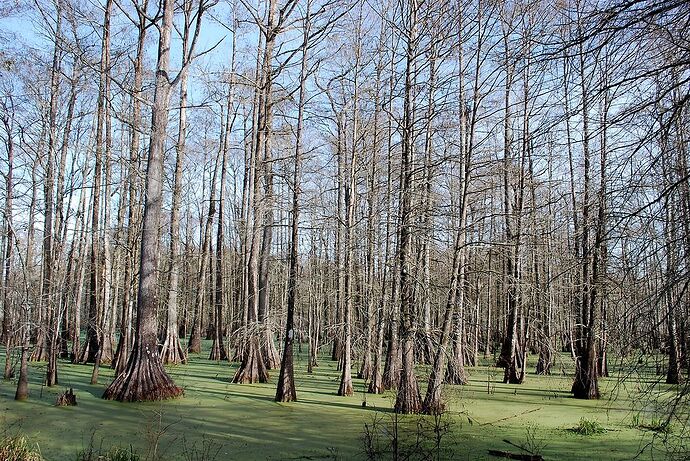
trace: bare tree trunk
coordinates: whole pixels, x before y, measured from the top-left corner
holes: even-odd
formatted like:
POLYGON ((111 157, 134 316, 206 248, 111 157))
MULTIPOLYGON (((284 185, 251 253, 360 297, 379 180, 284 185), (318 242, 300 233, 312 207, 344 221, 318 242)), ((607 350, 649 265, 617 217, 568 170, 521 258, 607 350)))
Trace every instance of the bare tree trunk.
MULTIPOLYGON (((467 284, 467 250, 466 246, 467 234, 467 219, 470 183, 472 168, 472 156, 474 148, 474 136, 479 105, 479 90, 481 66, 480 55, 481 42, 477 44, 471 114, 467 114, 469 105, 467 99, 464 80, 465 66, 464 62, 465 54, 463 43, 463 23, 461 18, 458 25, 458 76, 459 98, 458 102, 460 118, 459 134, 460 140, 459 170, 458 225, 455 246, 455 252, 453 262, 454 266, 450 274, 458 279, 451 278, 451 284, 458 293, 453 293, 453 306, 446 305, 446 310, 451 308, 453 312, 444 314, 449 316, 454 325, 452 341, 452 349, 445 374, 445 382, 449 384, 463 385, 467 383, 467 375, 465 369, 465 311, 467 284)), ((432 413, 441 409, 440 383, 435 382, 442 378, 443 362, 439 360, 438 353, 433 363, 440 368, 434 368, 425 399, 425 412, 432 413)), ((477 32, 477 39, 482 40, 481 15, 476 19, 480 27, 477 32)), ((447 338, 440 342, 444 350, 447 346, 447 338)))
POLYGON ((101 205, 104 146, 104 139, 106 128, 106 109, 109 95, 107 94, 110 60, 110 17, 112 9, 113 0, 107 0, 104 20, 100 72, 99 92, 97 110, 96 144, 92 196, 92 217, 91 221, 92 239, 90 258, 90 283, 88 321, 85 343, 78 361, 82 363, 97 363, 100 350, 102 346, 101 340, 102 336, 100 329, 104 312, 102 301, 103 280, 101 276, 102 272, 100 227, 101 205))
POLYGON ((331 105, 334 109, 336 121, 336 156, 337 160, 336 175, 337 202, 335 211, 336 217, 334 258, 336 273, 335 325, 333 337, 331 360, 338 362, 336 370, 341 370, 342 366, 344 343, 344 291, 344 257, 343 253, 344 239, 344 221, 343 217, 344 189, 344 181, 343 177, 345 168, 344 125, 344 115, 341 111, 337 111, 331 100, 331 105))
POLYGON ((62 13, 60 4, 58 2, 55 44, 51 76, 48 153, 46 163, 46 175, 44 179, 45 215, 43 234, 43 272, 41 306, 45 316, 45 324, 39 326, 39 335, 32 359, 48 361, 46 372, 46 385, 50 387, 58 384, 57 361, 57 340, 59 319, 58 310, 58 304, 53 301, 54 237, 53 219, 54 215, 54 171, 57 146, 57 123, 61 51, 61 29, 62 13))
POLYGON ((414 367, 415 322, 414 317, 414 286, 412 265, 413 209, 412 193, 413 189, 414 128, 413 110, 414 62, 416 58, 418 41, 417 30, 418 0, 408 0, 407 5, 407 23, 409 28, 407 32, 404 113, 402 139, 402 170, 400 216, 400 247, 399 251, 400 263, 401 318, 400 329, 402 352, 402 370, 394 410, 398 413, 418 413, 421 409, 421 398, 414 367))
MULTIPOLYGON (((381 112, 381 101, 380 90, 383 67, 383 55, 377 61, 374 100, 373 142, 368 203, 369 208, 368 225, 368 243, 370 255, 368 279, 369 298, 368 303, 368 312, 371 317, 370 326, 369 353, 373 345, 373 359, 367 379, 369 380, 368 393, 378 394, 383 392, 383 376, 381 372, 381 357, 383 353, 385 296, 388 271, 389 249, 389 240, 387 234, 385 240, 385 248, 383 256, 379 251, 379 266, 382 273, 380 283, 381 293, 377 304, 375 295, 376 279, 374 253, 378 231, 379 218, 377 216, 378 209, 375 198, 378 190, 378 172, 380 133, 379 127, 381 112)), ((378 49, 382 54, 385 44, 385 37, 382 32, 378 49)), ((384 19, 382 15, 382 27, 384 19)))
MULTIPOLYGON (((391 287, 389 300, 390 309, 388 327, 388 339, 381 390, 397 389, 400 381, 401 362, 398 331, 399 307, 397 301, 397 295, 399 276, 398 268, 399 256, 399 239, 395 245, 393 261, 386 260, 387 271, 392 275, 390 283, 391 287)), ((394 233, 392 224, 393 216, 392 210, 393 166, 392 160, 394 156, 393 147, 393 95, 395 91, 395 83, 396 79, 395 70, 395 53, 391 53, 389 67, 390 72, 388 84, 388 95, 387 146, 388 161, 387 170, 386 203, 387 210, 386 235, 387 246, 386 251, 388 256, 390 252, 390 241, 397 232, 397 226, 394 233)), ((395 39, 395 34, 391 34, 391 47, 395 39)))
POLYGON ((191 24, 191 1, 187 0, 183 4, 184 26, 182 41, 182 63, 183 69, 180 78, 180 99, 178 132, 172 201, 171 205, 170 238, 169 283, 167 300, 166 323, 163 345, 161 351, 163 363, 168 364, 186 363, 186 354, 180 343, 178 325, 179 275, 181 263, 180 246, 180 211, 182 191, 182 173, 184 162, 187 131, 187 95, 188 67, 185 67, 189 45, 189 36, 191 24))
MULTIPOLYGON (((450 337, 450 330, 456 305, 463 309, 465 301, 466 265, 466 223, 471 165, 471 156, 473 148, 472 136, 475 119, 475 110, 472 114, 472 129, 470 129, 469 145, 467 145, 466 114, 463 98, 461 95, 461 122, 460 132, 461 140, 460 163, 460 189, 459 222, 454 245, 452 266, 446 306, 444 313, 440 343, 435 355, 433 366, 429 379, 427 389, 422 408, 423 412, 429 414, 440 414, 444 409, 441 392, 448 344, 450 337)), ((464 368, 462 350, 452 352, 452 356, 445 378, 451 384, 464 384, 468 381, 464 368)), ((455 337, 456 347, 461 347, 463 337, 455 337)), ((456 320, 456 330, 463 322, 456 320)), ((475 95, 475 108, 477 103, 475 95)))
POLYGON ((280 24, 275 24, 277 5, 277 0, 269 0, 268 7, 268 15, 266 27, 267 32, 263 57, 262 71, 263 75, 262 88, 263 101, 260 109, 263 113, 259 120, 259 130, 263 131, 262 143, 257 146, 257 155, 263 155, 261 166, 264 185, 263 206, 263 229, 258 264, 259 268, 258 317, 262 330, 261 351, 267 370, 275 369, 280 367, 280 361, 274 340, 273 328, 271 324, 269 294, 270 285, 269 274, 274 221, 274 186, 272 153, 273 85, 273 72, 272 63, 275 40, 279 32, 280 24))
POLYGON ((3 379, 7 380, 12 377, 11 360, 11 349, 15 335, 11 330, 15 324, 10 297, 13 257, 13 248, 15 237, 13 225, 14 163, 13 119, 14 107, 8 107, 3 103, 3 111, 1 119, 6 133, 7 171, 5 175, 5 196, 4 213, 5 235, 5 248, 3 248, 3 256, 1 269, 3 277, 2 282, 2 295, 3 317, 0 333, 0 339, 5 347, 5 362, 3 379))
POLYGON ((508 317, 506 332, 497 366, 504 368, 504 383, 518 384, 522 382, 518 370, 521 366, 520 340, 521 332, 518 326, 520 322, 520 286, 521 271, 520 262, 522 199, 524 185, 524 147, 522 150, 519 167, 519 183, 516 187, 517 191, 513 194, 510 180, 512 171, 515 166, 513 159, 513 145, 512 120, 510 94, 513 80, 514 65, 509 43, 508 33, 505 29, 512 24, 512 12, 510 12, 511 17, 507 19, 508 24, 504 25, 504 36, 506 78, 504 94, 504 148, 503 171, 504 215, 505 219, 506 239, 509 243, 505 258, 505 276, 508 317))
MULTIPOLYGON (((675 236, 682 235, 683 231, 679 227, 678 211, 682 215, 681 198, 673 194, 665 196, 664 203, 664 245, 666 264, 664 276, 665 284, 663 300, 666 306, 666 322, 668 342, 668 366, 666 377, 666 384, 681 384, 685 381, 682 372, 680 340, 678 332, 677 317, 678 307, 682 301, 682 297, 688 289, 687 280, 682 288, 678 287, 680 279, 677 268, 680 264, 675 236)), ((675 162, 672 156, 672 149, 669 145, 669 130, 663 126, 663 119, 660 119, 660 126, 661 137, 660 141, 662 170, 664 175, 663 190, 669 190, 670 185, 678 180, 672 172, 682 173, 682 168, 673 168, 675 162)))
POLYGON ((431 245, 433 237, 432 198, 431 200, 433 173, 432 160, 434 121, 436 111, 435 102, 438 52, 436 42, 431 42, 427 58, 429 63, 428 94, 424 140, 424 168, 423 175, 424 183, 422 191, 422 215, 420 221, 422 228, 420 259, 422 270, 422 285, 420 302, 422 326, 418 335, 418 358, 423 363, 431 363, 434 357, 431 330, 431 245))
POLYGON ((213 343, 209 357, 209 360, 228 360, 228 355, 225 348, 223 331, 224 327, 224 319, 223 315, 224 305, 224 281, 223 266, 224 244, 223 234, 224 216, 224 187, 226 179, 227 162, 226 155, 228 148, 228 132, 232 128, 230 123, 232 108, 232 97, 229 96, 227 109, 224 142, 222 149, 221 172, 218 201, 218 217, 216 241, 216 264, 215 269, 216 273, 215 288, 215 307, 213 343))
MULTIPOLYGON (((78 273, 75 279, 74 287, 75 297, 73 312, 74 317, 70 334, 72 342, 71 357, 73 364, 77 362, 81 348, 80 345, 81 313, 83 305, 86 273, 86 263, 88 250, 88 246, 86 234, 88 225, 90 210, 86 200, 86 194, 82 190, 80 201, 80 211, 77 215, 78 229, 78 243, 76 259, 80 262, 78 273)), ((86 178, 86 163, 83 170, 83 177, 86 178)))
POLYGON ((577 356, 575 378, 572 389, 575 398, 588 399, 599 399, 596 345, 598 330, 598 301, 596 297, 596 285, 598 281, 599 261, 598 259, 603 237, 603 229, 598 224, 594 244, 590 252, 590 239, 589 234, 591 226, 590 212, 591 208, 590 197, 590 173, 591 155, 589 147, 589 111, 588 90, 585 75, 585 59, 583 45, 579 46, 580 84, 582 92, 582 100, 581 105, 583 124, 583 150, 584 166, 582 221, 582 294, 583 327, 581 333, 580 341, 582 347, 577 350, 577 356))
MULTIPOLYGON (((114 329, 114 306, 111 302, 114 283, 112 246, 111 242, 110 221, 111 205, 108 199, 111 195, 112 167, 111 153, 112 149, 112 120, 110 114, 111 105, 110 100, 111 89, 109 45, 106 66, 105 92, 106 102, 104 109, 105 127, 105 143, 103 171, 103 183, 104 195, 102 219, 101 264, 99 277, 102 282, 100 297, 100 317, 98 329, 100 337, 99 341, 100 345, 95 363, 92 371, 91 384, 97 384, 98 380, 99 370, 101 363, 112 363, 113 357, 114 329)), ((108 29, 108 43, 110 32, 108 29)), ((112 8, 111 4, 107 7, 112 8)))
MULTIPOLYGON (((56 188, 55 225, 56 250, 54 252, 55 261, 59 261, 67 239, 67 221, 70 215, 65 216, 64 204, 65 188, 65 174, 68 150, 77 96, 77 89, 81 72, 76 56, 73 60, 68 104, 65 125, 62 137, 62 144, 60 150, 60 155, 56 188)), ((69 354, 67 348, 70 311, 67 307, 68 290, 65 290, 60 298, 59 311, 59 324, 56 349, 58 354, 61 358, 68 358, 69 354)), ((65 280, 71 276, 71 257, 68 257, 68 268, 65 274, 65 280)), ((67 204, 71 202, 73 189, 70 190, 67 204)), ((74 171, 76 157, 73 157, 71 170, 74 171)), ((75 250, 73 244, 71 250, 75 250)))
POLYGON ((204 313, 204 300, 206 293, 206 286, 211 240, 211 235, 213 224, 213 219, 216 210, 215 197, 215 192, 218 168, 220 163, 220 156, 220 152, 214 163, 209 195, 209 205, 204 228, 199 265, 198 280, 192 326, 187 347, 187 353, 199 353, 201 350, 201 332, 203 325, 202 321, 204 313))
POLYGON ((439 346, 436 352, 430 376, 426 393, 422 407, 422 411, 427 414, 439 414, 444 410, 444 405, 441 398, 441 394, 448 343, 449 343, 451 326, 456 304, 458 304, 457 296, 459 292, 458 283, 464 283, 461 277, 461 268, 464 263, 464 247, 465 231, 464 227, 460 227, 457 233, 454 248, 450 282, 447 301, 444 313, 439 346))
MULTIPOLYGON (((544 267, 545 281, 541 284, 540 289, 544 290, 546 306, 542 311, 542 319, 544 326, 542 338, 539 345, 539 356, 536 367, 536 373, 543 375, 550 375, 554 362, 554 354, 555 348, 553 330, 553 311, 556 304, 555 294, 556 288, 551 284, 554 257, 553 252, 553 239, 549 236, 553 235, 553 224, 549 224, 546 230, 543 244, 546 250, 544 257, 544 267)), ((554 216, 552 190, 550 185, 547 190, 548 216, 554 216)), ((550 157, 548 161, 548 176, 549 184, 553 184, 553 161, 550 157)))
MULTIPOLYGON (((608 251, 604 239, 607 234, 607 203, 608 189, 607 184, 608 132, 608 115, 610 104, 609 90, 605 90, 601 104, 600 149, 600 185, 598 193, 598 208, 597 231, 599 235, 599 262, 602 274, 597 281, 599 285, 598 291, 600 300, 599 305, 601 319, 600 324, 601 332, 598 339, 598 348, 597 369, 599 377, 609 377, 607 352, 608 342, 607 311, 608 291, 606 286, 608 259, 608 251)), ((608 60, 605 60, 603 72, 604 86, 608 85, 608 60)))
POLYGON ((21 349, 20 369, 16 392, 14 399, 20 401, 25 400, 29 397, 28 386, 28 346, 23 345, 21 349))
POLYGON ((359 125, 359 107, 358 103, 359 91, 359 80, 361 49, 361 35, 362 7, 360 3, 354 48, 355 58, 353 82, 352 137, 352 149, 349 156, 349 162, 346 162, 347 172, 346 183, 344 191, 345 219, 344 248, 344 292, 342 372, 338 395, 343 396, 349 396, 353 395, 352 377, 351 373, 352 361, 352 325, 354 310, 355 280, 355 245, 354 238, 355 212, 357 205, 357 175, 359 125))
MULTIPOLYGON (((163 170, 163 158, 168 118, 168 110, 172 84, 168 76, 169 69, 170 39, 173 22, 174 0, 160 0, 163 17, 160 31, 156 77, 156 89, 152 111, 151 133, 146 180, 146 201, 144 211, 141 247, 140 268, 140 280, 137 301, 137 321, 134 345, 125 370, 112 382, 103 395, 105 399, 124 401, 161 400, 181 395, 183 390, 175 385, 164 369, 157 345, 156 293, 158 278, 157 274, 158 258, 158 230, 160 226, 163 170)), ((200 7, 198 15, 200 21, 202 11, 200 7)))
POLYGON ((132 118, 131 122, 130 155, 128 186, 127 236, 126 240, 127 248, 127 253, 123 276, 124 286, 121 304, 122 310, 120 318, 120 335, 113 364, 118 374, 124 370, 130 351, 132 343, 132 329, 133 305, 132 298, 135 288, 135 283, 132 268, 136 260, 135 239, 135 225, 138 217, 137 188, 136 174, 139 168, 139 157, 141 114, 141 97, 143 82, 143 71, 144 49, 147 31, 146 19, 145 15, 148 7, 148 0, 143 0, 142 5, 136 4, 138 21, 137 26, 138 30, 137 49, 134 64, 134 70, 132 96, 132 118))
POLYGON ((367 227, 366 231, 367 247, 366 265, 367 269, 366 278, 366 319, 365 344, 361 368, 357 377, 369 381, 375 373, 379 375, 376 379, 380 381, 380 357, 382 350, 382 331, 380 335, 379 323, 383 321, 382 311, 378 309, 378 315, 375 316, 376 302, 376 247, 377 241, 376 230, 378 225, 377 214, 378 210, 376 202, 379 154, 379 134, 380 100, 379 90, 381 79, 381 61, 378 62, 376 73, 376 84, 374 98, 374 110, 372 150, 368 175, 367 210, 367 227), (379 357, 372 360, 372 352, 379 357))
MULTIPOLYGON (((294 324, 294 317, 297 295, 299 268, 298 250, 299 244, 299 226, 301 179, 301 165, 303 124, 306 101, 306 81, 308 74, 308 66, 309 38, 311 27, 311 19, 310 15, 311 1, 307 1, 303 30, 302 57, 300 75, 300 81, 294 162, 291 228, 290 258, 289 265, 287 312, 283 352, 275 399, 276 401, 287 402, 297 400, 294 379, 293 343, 295 337, 294 324)), ((311 370, 312 363, 310 356, 308 366, 311 370)))
MULTIPOLYGON (((247 261, 247 289, 246 310, 247 320, 244 331, 242 358, 241 363, 233 378, 234 383, 244 383, 267 382, 270 365, 266 363, 267 355, 275 351, 271 330, 267 320, 268 296, 268 260, 272 236, 272 229, 265 229, 272 226, 272 214, 265 211, 270 205, 262 194, 260 185, 262 177, 264 181, 264 195, 272 191, 272 180, 271 176, 272 166, 270 162, 270 143, 265 139, 270 135, 271 125, 269 112, 271 111, 270 96, 272 77, 271 63, 276 34, 274 23, 277 4, 276 0, 270 0, 268 4, 267 23, 261 27, 265 29, 265 40, 262 59, 257 65, 256 110, 251 163, 251 193, 249 199, 252 207, 253 217, 251 232, 246 250, 248 254, 247 261)), ((279 363, 276 350, 275 356, 277 368, 279 363)))

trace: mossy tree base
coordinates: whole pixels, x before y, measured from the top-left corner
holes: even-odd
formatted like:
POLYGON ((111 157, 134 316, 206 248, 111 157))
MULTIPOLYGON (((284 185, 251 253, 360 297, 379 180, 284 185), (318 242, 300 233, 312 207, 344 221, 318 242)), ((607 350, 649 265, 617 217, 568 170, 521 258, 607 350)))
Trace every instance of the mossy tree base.
POLYGON ((447 369, 444 377, 444 381, 446 384, 457 385, 465 385, 468 381, 468 377, 464 366, 462 362, 458 357, 454 357, 449 361, 447 369))
POLYGON ((166 334, 166 338, 161 349, 161 356, 164 364, 185 364, 187 360, 185 351, 181 344, 176 328, 169 328, 166 334))
POLYGON ((421 412, 422 408, 421 396, 414 369, 413 342, 410 335, 402 342, 403 352, 402 365, 401 369, 400 380, 394 410, 396 413, 409 414, 416 414, 421 412))
POLYGON ((214 338, 209 356, 209 360, 216 361, 228 361, 228 355, 226 350, 224 344, 222 337, 220 341, 214 338))
POLYGON ((244 357, 232 381, 234 383, 244 384, 263 383, 268 383, 269 375, 260 350, 259 340, 255 335, 251 335, 248 340, 247 346, 245 349, 244 357))
POLYGON ((137 348, 129 359, 126 369, 113 381, 103 394, 103 398, 107 400, 115 400, 123 402, 148 401, 158 401, 178 397, 183 394, 183 389, 176 385, 165 370, 157 350, 148 346, 142 346, 137 348))
POLYGON ((272 370, 279 369, 281 365, 281 360, 274 342, 273 337, 273 333, 270 326, 266 325, 264 332, 265 335, 264 340, 262 343, 262 352, 263 358, 265 365, 268 370, 272 370))
POLYGON ((386 358, 383 375, 383 380, 382 385, 384 390, 397 389, 400 383, 401 362, 400 351, 397 340, 391 340, 387 349, 386 358))
POLYGON ((383 377, 377 365, 373 367, 371 380, 370 380, 367 392, 371 394, 380 394, 384 392, 383 383, 383 377))
POLYGON ((341 380, 337 394, 339 396, 353 396, 354 392, 352 382, 351 374, 344 369, 343 368, 343 373, 341 376, 341 380))
POLYGON ((573 396, 578 399, 593 400, 601 398, 596 377, 596 370, 588 372, 583 370, 576 373, 576 377, 572 387, 573 396))
POLYGON ((187 353, 200 353, 202 348, 201 347, 201 339, 200 328, 197 321, 195 319, 190 335, 187 346, 187 353))
POLYGON ((398 391, 394 409, 395 413, 408 414, 416 414, 421 412, 422 408, 421 398, 418 385, 414 376, 406 376, 403 374, 398 391))

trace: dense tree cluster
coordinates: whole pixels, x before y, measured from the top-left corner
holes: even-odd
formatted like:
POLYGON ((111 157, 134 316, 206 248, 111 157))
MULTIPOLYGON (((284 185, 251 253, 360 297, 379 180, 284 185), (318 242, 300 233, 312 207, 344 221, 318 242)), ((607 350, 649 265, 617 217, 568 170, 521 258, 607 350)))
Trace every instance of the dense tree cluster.
POLYGON ((13 359, 47 361, 46 385, 59 383, 58 357, 93 366, 93 383, 101 366, 113 366, 118 375, 103 397, 127 401, 171 398, 181 393, 162 365, 184 363, 188 353, 208 352, 211 360, 239 362, 239 368, 226 376, 237 383, 267 382, 271 373, 279 373, 276 401, 296 400, 292 348, 308 346, 308 371, 317 366, 318 351, 327 348, 342 372, 338 395, 353 395, 352 373, 366 380, 371 393, 397 388, 396 412, 437 412, 443 408, 441 385, 466 383, 465 365, 475 365, 481 353, 503 368, 505 383, 522 383, 531 368, 545 375, 559 369, 558 352, 569 352, 576 366, 572 392, 578 398, 599 398, 598 377, 608 375, 607 355, 663 354, 666 382, 679 384, 690 371, 690 195, 688 161, 690 134, 690 8, 684 1, 638 0, 608 2, 456 0, 452 2, 328 0, 101 0, 36 0, 0 10, 0 99, 2 190, 2 345, 8 351, 4 378, 11 377, 13 359), (430 364, 427 385, 414 370, 419 363, 430 364), (211 351, 200 351, 203 337, 214 341, 211 351))

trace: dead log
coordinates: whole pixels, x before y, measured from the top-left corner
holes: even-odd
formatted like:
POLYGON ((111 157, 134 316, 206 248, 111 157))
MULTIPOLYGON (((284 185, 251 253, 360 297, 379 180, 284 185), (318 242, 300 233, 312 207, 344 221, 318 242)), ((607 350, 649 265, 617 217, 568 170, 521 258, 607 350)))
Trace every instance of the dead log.
POLYGON ((513 453, 505 451, 497 450, 491 450, 491 449, 487 452, 492 456, 518 460, 525 461, 545 461, 541 455, 527 454, 521 454, 513 453))

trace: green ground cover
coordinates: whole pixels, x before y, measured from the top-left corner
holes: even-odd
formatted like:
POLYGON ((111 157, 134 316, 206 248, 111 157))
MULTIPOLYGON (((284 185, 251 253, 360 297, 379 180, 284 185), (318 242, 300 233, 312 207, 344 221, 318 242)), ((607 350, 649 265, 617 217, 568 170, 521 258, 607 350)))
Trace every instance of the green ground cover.
MULTIPOLYGON (((236 385, 229 382, 237 365, 207 361, 204 354, 191 357, 190 364, 168 368, 176 382, 186 390, 183 398, 164 402, 134 404, 105 401, 100 398, 114 374, 109 368, 102 368, 98 385, 89 385, 91 367, 60 362, 60 385, 55 388, 41 387, 46 364, 31 364, 30 399, 24 402, 14 402, 15 381, 0 381, 0 435, 23 434, 30 443, 37 444, 45 458, 52 461, 74 460, 79 451, 92 446, 132 448, 144 458, 170 460, 192 459, 205 449, 217 459, 267 460, 288 459, 366 459, 363 440, 365 423, 379 438, 379 447, 387 446, 394 416, 391 410, 394 394, 376 396, 363 394, 365 382, 355 379, 355 397, 336 397, 340 374, 330 360, 323 358, 312 375, 306 373, 303 356, 299 354, 296 369, 298 403, 280 404, 273 401, 277 371, 272 374, 270 384, 236 385), (78 407, 54 407, 57 394, 72 386, 77 394, 78 407)), ((544 377, 530 374, 523 385, 505 385, 501 383, 502 371, 485 365, 468 369, 471 381, 465 386, 447 386, 445 391, 449 410, 443 421, 451 425, 444 430, 440 458, 464 460, 495 459, 487 455, 489 449, 521 452, 504 441, 537 449, 548 460, 580 460, 663 459, 663 438, 668 431, 652 430, 659 421, 661 406, 675 391, 666 385, 649 386, 656 378, 652 372, 631 372, 624 367, 600 383, 603 397, 600 401, 580 401, 570 397, 571 374, 557 366, 558 374, 544 377), (603 429, 586 436, 574 429, 584 422, 603 429), (619 378, 623 373, 628 377, 624 383, 619 378)), ((400 424, 413 432, 420 419, 416 415, 400 418, 400 424)))

